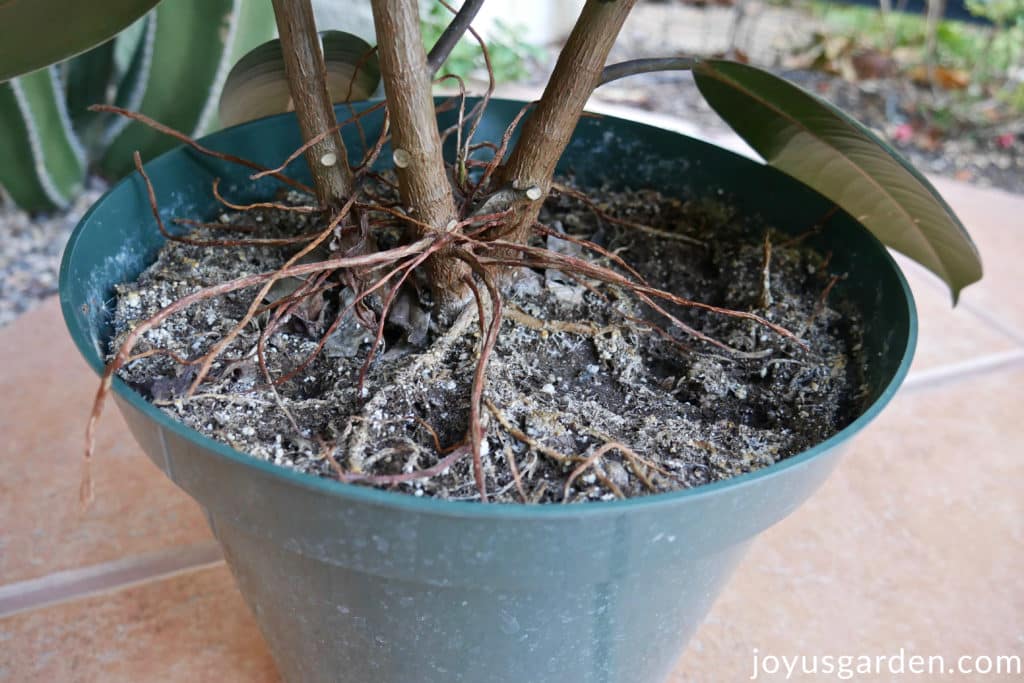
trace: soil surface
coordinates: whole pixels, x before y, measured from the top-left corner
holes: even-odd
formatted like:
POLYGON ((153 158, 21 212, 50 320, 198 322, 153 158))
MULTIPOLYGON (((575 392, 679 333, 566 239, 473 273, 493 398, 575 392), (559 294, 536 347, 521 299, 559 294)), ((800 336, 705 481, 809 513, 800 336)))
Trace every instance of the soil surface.
MULTIPOLYGON (((831 277, 824 257, 768 226, 752 225, 718 200, 682 201, 650 191, 591 191, 605 219, 569 193, 551 197, 541 218, 551 229, 594 241, 629 262, 651 284, 690 299, 762 315, 799 336, 806 348, 753 321, 669 303, 665 312, 729 348, 702 341, 642 306, 625 290, 552 270, 528 270, 509 290, 500 338, 490 361, 485 392, 483 464, 491 500, 542 502, 606 500, 691 487, 765 467, 822 441, 860 414, 863 402, 860 315, 827 293, 831 277), (663 231, 662 236, 606 220, 611 215, 663 231), (771 248, 766 270, 766 238, 771 248)), ((194 370, 163 355, 152 355, 122 370, 122 376, 174 418, 240 451, 316 476, 335 477, 338 472, 395 475, 430 468, 466 436, 470 388, 479 353, 480 335, 475 306, 446 330, 430 322, 429 302, 401 296, 361 395, 356 384, 373 335, 349 317, 329 340, 324 353, 294 378, 271 390, 259 362, 258 340, 269 314, 258 317, 216 363, 209 381, 187 397, 194 370)), ((173 301, 201 287, 278 267, 289 254, 284 248, 248 247, 212 248, 169 242, 156 263, 135 282, 118 286, 113 352, 126 331, 173 301)), ((194 359, 239 321, 256 292, 254 288, 198 304, 144 335, 137 351, 160 348, 194 359)), ((301 364, 339 311, 336 288, 310 299, 266 340, 266 370, 276 379, 301 364)), ((385 486, 416 495, 461 500, 479 499, 468 453, 436 475, 385 486)), ((264 238, 312 230, 320 219, 295 213, 251 212, 221 216, 222 224, 256 227, 264 238)), ((594 260, 596 255, 574 242, 550 236, 535 238, 548 249, 594 260)), ((251 237, 253 233, 200 229, 193 236, 212 239, 251 237)), ((287 296, 296 285, 285 282, 270 298, 287 296)))

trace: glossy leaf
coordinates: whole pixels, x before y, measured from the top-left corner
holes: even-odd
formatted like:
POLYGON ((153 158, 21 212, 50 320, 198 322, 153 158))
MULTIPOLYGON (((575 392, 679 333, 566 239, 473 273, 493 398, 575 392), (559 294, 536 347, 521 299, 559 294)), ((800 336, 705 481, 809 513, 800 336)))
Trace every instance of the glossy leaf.
POLYGON ((703 95, 724 120, 772 165, 812 187, 862 222, 885 244, 909 256, 937 274, 950 286, 955 303, 962 288, 982 278, 980 255, 963 225, 927 179, 871 131, 828 103, 770 73, 747 65, 721 60, 700 60, 693 69, 696 82, 703 95))
MULTIPOLYGON (((220 119, 226 126, 292 110, 293 106, 288 87, 280 41, 275 39, 257 47, 244 56, 232 69, 226 81, 220 102, 220 119)), ((320 34, 327 68, 328 89, 334 102, 354 101, 368 99, 375 92, 380 81, 380 72, 376 54, 369 54, 373 46, 357 36, 339 31, 327 31, 320 34)))
POLYGON ((31 211, 65 206, 80 189, 85 173, 85 157, 71 124, 64 102, 64 92, 56 67, 50 67, 0 84, 0 160, 0 183, 18 205, 31 211))
MULTIPOLYGON (((122 93, 129 101, 122 103, 176 129, 197 136, 209 131, 215 122, 216 103, 223 82, 235 57, 272 36, 275 27, 271 3, 266 0, 164 0, 150 16, 151 25, 144 33, 132 62, 131 85, 122 93)), ((113 178, 123 175, 132 170, 132 153, 138 149, 145 158, 150 158, 174 146, 177 142, 135 122, 119 125, 102 162, 102 169, 113 178)))
POLYGON ((14 0, 0 3, 0 25, 3 37, 0 49, 0 82, 50 65, 84 51, 109 39, 140 17, 157 4, 158 0, 14 0))

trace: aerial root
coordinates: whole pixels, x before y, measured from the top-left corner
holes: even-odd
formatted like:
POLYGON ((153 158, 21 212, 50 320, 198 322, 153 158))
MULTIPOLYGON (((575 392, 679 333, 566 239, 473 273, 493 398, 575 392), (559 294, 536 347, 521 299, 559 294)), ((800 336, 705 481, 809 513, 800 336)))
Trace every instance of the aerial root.
MULTIPOLYGON (((191 137, 140 113, 111 105, 95 104, 87 108, 91 111, 113 113, 139 122, 159 132, 175 139, 204 155, 246 167, 260 172, 270 170, 261 165, 244 158, 210 149, 202 145, 191 137)), ((268 173, 277 180, 295 189, 310 195, 316 194, 312 188, 294 179, 277 172, 268 173)))

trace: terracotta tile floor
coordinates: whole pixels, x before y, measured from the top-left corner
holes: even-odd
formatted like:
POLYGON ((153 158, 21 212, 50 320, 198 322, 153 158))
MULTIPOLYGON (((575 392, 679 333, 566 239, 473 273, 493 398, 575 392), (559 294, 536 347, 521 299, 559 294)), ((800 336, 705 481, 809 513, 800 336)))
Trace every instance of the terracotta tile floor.
MULTIPOLYGON (((672 683, 748 679, 755 647, 761 654, 911 654, 934 655, 1024 655, 1024 448, 1024 414, 1024 276, 1018 262, 1024 246, 1024 198, 938 181, 982 248, 988 279, 967 291, 963 305, 953 311, 941 286, 917 267, 906 266, 922 316, 920 347, 909 381, 890 409, 861 435, 833 478, 810 502, 759 539, 680 661, 672 683)), ((76 502, 82 429, 95 381, 67 338, 54 300, 0 331, 0 431, 8 448, 0 464, 0 680, 21 683, 64 681, 270 682, 278 679, 259 632, 234 587, 196 505, 163 479, 134 445, 112 410, 101 429, 96 474, 98 502, 84 514, 76 502)))

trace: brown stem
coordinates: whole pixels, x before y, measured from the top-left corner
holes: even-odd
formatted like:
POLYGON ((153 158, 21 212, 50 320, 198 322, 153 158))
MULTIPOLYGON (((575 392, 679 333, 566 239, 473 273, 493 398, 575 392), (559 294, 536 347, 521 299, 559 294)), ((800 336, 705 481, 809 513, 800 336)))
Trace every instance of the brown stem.
POLYGON ((504 182, 520 189, 539 188, 541 193, 532 192, 533 200, 529 197, 518 204, 514 230, 509 239, 518 242, 526 241, 539 213, 543 197, 547 197, 555 167, 569 141, 588 98, 601 81, 602 73, 609 52, 625 20, 637 0, 588 0, 560 56, 540 102, 525 124, 522 134, 501 176, 504 182))
MULTIPOLYGON (((272 0, 281 42, 289 88, 303 138, 307 141, 338 125, 326 82, 326 68, 310 0, 272 0)), ((335 132, 309 148, 305 154, 311 172, 318 197, 323 206, 338 209, 352 192, 353 181, 346 150, 339 133, 335 132)))
MULTIPOLYGON (((431 90, 431 76, 419 28, 419 10, 417 0, 371 0, 378 43, 378 54, 392 128, 392 145, 401 198, 404 204, 411 208, 413 217, 434 230, 446 230, 457 218, 455 203, 442 156, 442 149, 431 90)), ((443 250, 427 260, 427 274, 441 310, 453 308, 464 300, 465 288, 462 280, 469 273, 466 265, 451 257, 449 250, 443 250)), ((421 237, 426 230, 416 225, 414 229, 421 237)))
POLYGON ((452 21, 444 31, 431 50, 428 56, 428 63, 431 74, 435 74, 441 67, 470 25, 483 4, 484 0, 466 0, 452 21))

